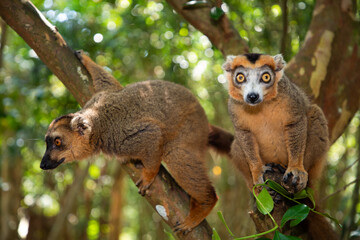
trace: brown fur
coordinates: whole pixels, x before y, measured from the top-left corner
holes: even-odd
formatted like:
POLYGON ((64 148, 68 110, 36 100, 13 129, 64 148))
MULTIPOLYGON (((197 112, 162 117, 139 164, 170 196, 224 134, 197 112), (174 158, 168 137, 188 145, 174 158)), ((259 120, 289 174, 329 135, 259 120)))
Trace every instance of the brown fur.
POLYGON ((93 79, 96 93, 86 104, 82 110, 55 120, 51 123, 46 135, 47 143, 47 149, 40 167, 44 169, 54 168, 62 162, 66 162, 83 159, 100 152, 123 161, 123 157, 135 159, 139 159, 143 165, 141 177, 136 184, 139 188, 139 192, 144 196, 158 173, 161 162, 165 162, 169 171, 177 182, 191 197, 190 213, 181 225, 177 226, 176 230, 188 231, 195 227, 206 217, 217 202, 217 196, 208 176, 204 157, 209 144, 221 152, 229 153, 233 135, 213 126, 209 125, 204 111, 190 91, 179 85, 164 81, 147 81, 131 84, 123 88, 113 77, 81 52, 77 54, 93 79), (60 138, 63 144, 61 147, 55 147, 54 142, 55 138, 60 138), (212 142, 208 140, 210 129, 212 134, 212 142))
MULTIPOLYGON (((264 164, 273 163, 280 164, 287 169, 283 177, 282 185, 290 192, 296 192, 308 186, 314 188, 316 181, 320 178, 326 158, 326 154, 329 146, 329 139, 326 119, 322 111, 317 105, 311 104, 305 94, 282 73, 285 64, 279 55, 274 57, 261 55, 258 62, 253 63, 249 62, 246 56, 229 57, 223 67, 226 71, 229 83, 229 110, 235 129, 235 139, 231 148, 232 161, 243 175, 250 191, 255 184, 263 183, 263 173, 269 169, 264 164), (271 63, 270 57, 275 64, 272 68, 275 78, 274 84, 264 91, 264 99, 258 105, 252 106, 244 102, 241 87, 235 87, 233 80, 233 74, 236 68, 240 66, 251 68, 256 68, 271 63)), ((308 231, 312 239, 336 239, 336 234, 327 220, 322 216, 310 213, 308 220, 308 231)))
POLYGON ((249 62, 249 61, 245 55, 239 55, 241 56, 236 56, 231 64, 231 70, 233 70, 237 67, 240 66, 252 68, 256 68, 261 66, 266 65, 270 66, 274 71, 275 69, 275 62, 273 58, 271 56, 267 55, 260 55, 259 59, 254 63, 249 62))
POLYGON ((325 160, 329 144, 327 124, 324 114, 318 106, 310 104, 305 94, 283 74, 283 68, 285 64, 282 59, 277 59, 267 55, 261 55, 258 61, 254 63, 249 62, 246 57, 242 56, 230 57, 224 65, 228 77, 230 98, 229 105, 229 110, 235 129, 235 138, 231 150, 232 160, 243 174, 250 189, 256 184, 263 182, 263 174, 266 169, 265 164, 270 163, 277 163, 287 167, 284 177, 283 186, 291 192, 296 192, 306 187, 307 183, 312 187, 315 181, 320 177, 325 160), (275 81, 273 85, 264 91, 264 98, 262 102, 254 106, 245 103, 240 88, 234 85, 232 74, 239 65, 252 68, 266 64, 271 65, 272 61, 275 65, 271 67, 274 69, 275 81))

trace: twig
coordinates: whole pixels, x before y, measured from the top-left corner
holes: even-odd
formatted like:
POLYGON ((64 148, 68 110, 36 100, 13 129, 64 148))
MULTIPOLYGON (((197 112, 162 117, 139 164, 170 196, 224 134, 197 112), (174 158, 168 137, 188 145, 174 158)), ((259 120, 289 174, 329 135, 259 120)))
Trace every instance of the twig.
POLYGON ((339 189, 331 194, 321 199, 321 201, 322 203, 328 199, 329 198, 345 190, 350 186, 355 183, 359 182, 360 178, 358 178, 356 179, 351 182, 347 184, 343 187, 339 189))

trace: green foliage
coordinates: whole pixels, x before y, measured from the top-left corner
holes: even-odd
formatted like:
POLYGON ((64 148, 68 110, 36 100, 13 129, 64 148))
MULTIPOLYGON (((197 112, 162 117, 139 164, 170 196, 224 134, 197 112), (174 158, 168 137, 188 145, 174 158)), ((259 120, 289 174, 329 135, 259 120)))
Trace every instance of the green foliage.
POLYGON ((268 214, 273 210, 274 206, 274 202, 267 189, 263 188, 259 194, 257 195, 256 202, 257 207, 260 212, 265 215, 268 214))
MULTIPOLYGON (((304 189, 293 196, 286 191, 282 186, 277 183, 273 181, 268 179, 262 184, 258 184, 253 187, 253 196, 255 197, 257 208, 262 215, 268 215, 273 222, 274 227, 268 231, 252 235, 238 238, 234 238, 234 240, 240 240, 245 239, 254 238, 265 235, 275 231, 273 240, 296 240, 300 238, 292 236, 287 236, 279 232, 278 229, 284 227, 286 223, 290 221, 290 228, 294 227, 307 218, 310 211, 323 216, 327 217, 335 222, 340 226, 338 221, 327 214, 322 213, 315 211, 315 204, 313 195, 313 191, 309 188, 304 189), (280 194, 284 197, 296 203, 296 204, 288 209, 284 214, 281 221, 281 225, 279 227, 278 225, 272 216, 271 213, 274 207, 274 202, 268 191, 265 187, 268 187, 280 194), (296 199, 304 199, 309 198, 312 202, 314 206, 313 208, 308 207, 308 206, 297 201, 296 199), (257 188, 262 187, 261 191, 258 195, 255 193, 255 189, 259 189, 257 188)), ((219 218, 226 228, 229 234, 233 237, 235 237, 228 226, 221 212, 218 212, 218 216, 219 218)), ((216 235, 219 237, 216 232, 215 227, 213 230, 213 236, 216 235)), ((258 238, 261 239, 268 239, 266 238, 258 238)))
POLYGON ((283 216, 282 220, 281 221, 281 227, 285 227, 284 226, 288 221, 292 221, 290 223, 290 227, 293 227, 297 225, 307 217, 310 211, 310 208, 304 204, 298 204, 288 209, 283 216))

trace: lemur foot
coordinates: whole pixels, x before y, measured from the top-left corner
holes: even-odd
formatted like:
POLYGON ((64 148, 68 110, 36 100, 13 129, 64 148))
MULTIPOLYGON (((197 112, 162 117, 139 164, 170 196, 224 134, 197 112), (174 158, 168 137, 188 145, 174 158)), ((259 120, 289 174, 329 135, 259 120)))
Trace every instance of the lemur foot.
POLYGON ((146 181, 142 178, 144 177, 140 177, 140 178, 136 183, 137 188, 138 186, 138 193, 142 195, 143 196, 145 196, 146 193, 149 188, 154 180, 154 179, 151 181, 146 181))
POLYGON ((288 192, 293 194, 302 190, 306 187, 308 180, 308 173, 304 170, 303 170, 296 168, 288 168, 285 173, 283 177, 282 185, 288 192))
POLYGON ((85 54, 83 50, 78 50, 74 51, 75 56, 76 56, 81 62, 83 57, 81 57, 85 54))

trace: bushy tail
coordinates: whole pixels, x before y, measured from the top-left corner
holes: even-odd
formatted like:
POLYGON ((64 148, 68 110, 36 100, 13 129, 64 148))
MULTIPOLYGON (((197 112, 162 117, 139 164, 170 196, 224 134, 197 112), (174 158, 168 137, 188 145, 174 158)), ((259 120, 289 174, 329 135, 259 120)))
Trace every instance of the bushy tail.
POLYGON ((234 135, 230 133, 225 130, 215 126, 209 124, 209 128, 210 130, 209 134, 208 141, 209 146, 216 150, 218 152, 222 154, 226 154, 229 158, 230 156, 231 145, 234 139, 234 135))

